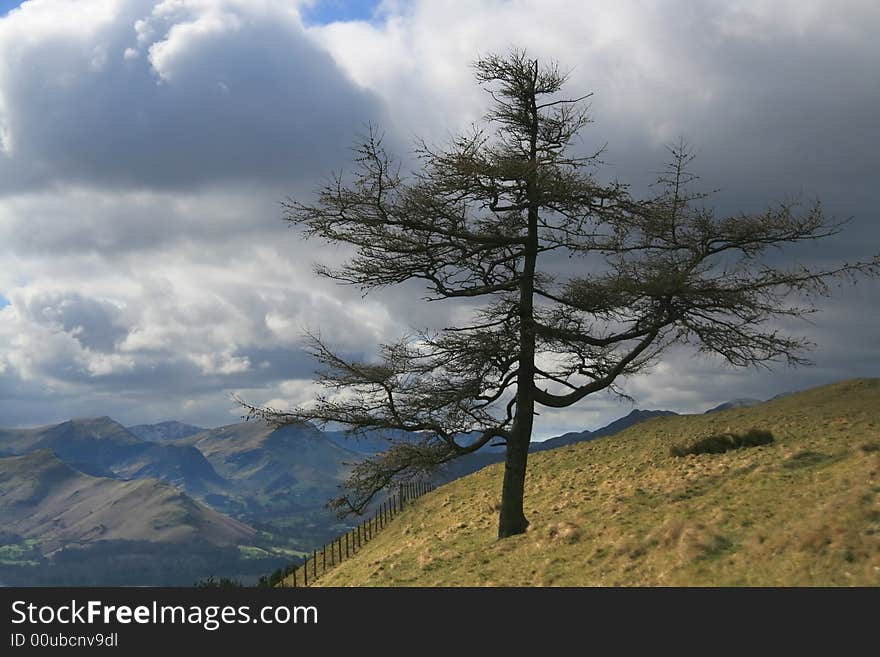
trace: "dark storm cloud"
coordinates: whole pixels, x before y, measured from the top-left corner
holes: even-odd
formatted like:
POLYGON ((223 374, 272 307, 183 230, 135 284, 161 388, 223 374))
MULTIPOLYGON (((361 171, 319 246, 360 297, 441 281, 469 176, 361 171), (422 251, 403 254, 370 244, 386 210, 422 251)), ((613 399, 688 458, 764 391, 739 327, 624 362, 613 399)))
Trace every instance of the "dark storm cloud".
MULTIPOLYGON (((880 170, 880 134, 875 127, 880 104, 880 47, 865 25, 849 24, 852 33, 843 37, 836 31, 783 29, 732 34, 722 19, 700 21, 701 30, 683 21, 668 24, 668 39, 690 44, 686 50, 697 63, 690 66, 678 59, 673 69, 687 72, 676 93, 666 97, 661 84, 650 90, 658 101, 645 117, 654 116, 661 128, 649 131, 650 120, 633 123, 631 113, 615 116, 600 93, 593 104, 597 123, 592 129, 608 138, 613 174, 635 182, 634 189, 647 191, 652 172, 660 169, 666 155, 663 145, 684 135, 698 154, 692 169, 703 178, 696 184, 701 191, 719 190, 705 202, 723 215, 759 211, 778 201, 799 200, 806 205, 818 198, 829 216, 852 219, 841 234, 818 242, 798 245, 766 254, 765 262, 782 267, 800 264, 829 268, 844 261, 865 260, 880 252, 880 217, 876 209, 876 172, 880 170), (640 138, 625 137, 635 127, 643 132, 640 138)), ((854 288, 831 286, 832 298, 817 300, 820 311, 803 322, 791 322, 784 327, 790 334, 807 336, 816 346, 805 354, 815 365, 793 369, 775 364, 771 370, 738 370, 683 349, 666 354, 661 369, 631 382, 627 388, 641 406, 697 411, 738 395, 765 399, 782 392, 798 390, 850 377, 880 375, 880 340, 876 328, 880 294, 876 281, 866 281, 854 288)))
POLYGON ((196 204, 194 196, 167 192, 136 191, 109 193, 105 191, 81 189, 32 192, 7 198, 0 215, 0 239, 5 247, 15 253, 56 259, 95 252, 105 259, 118 260, 128 257, 146 257, 167 251, 183 241, 211 242, 219 247, 233 239, 246 240, 255 230, 268 231, 281 229, 277 194, 263 190, 252 192, 254 199, 241 192, 213 188, 196 204))
POLYGON ((704 189, 721 189, 716 201, 723 212, 752 211, 791 197, 822 198, 832 211, 847 216, 857 210, 869 215, 874 191, 869 183, 880 162, 880 137, 875 129, 877 110, 880 105, 880 73, 875 65, 880 47, 863 32, 848 39, 817 33, 801 34, 783 29, 769 36, 728 34, 722 17, 714 21, 707 3, 682 14, 711 14, 698 20, 671 21, 663 25, 663 44, 674 43, 669 53, 661 53, 664 76, 632 73, 631 89, 615 78, 616 72, 629 79, 628 71, 618 66, 598 71, 577 66, 570 86, 578 92, 582 87, 596 91, 591 103, 595 123, 583 132, 588 143, 609 143, 604 157, 611 165, 604 173, 634 183, 635 191, 644 191, 667 159, 666 145, 685 137, 698 156, 692 167, 702 176, 704 189))
POLYGON ((188 360, 181 360, 176 353, 156 354, 154 359, 139 359, 136 365, 130 369, 104 374, 94 375, 76 363, 57 360, 48 363, 44 374, 66 384, 87 386, 96 391, 107 393, 123 390, 129 394, 136 393, 148 396, 158 390, 164 395, 181 399, 216 393, 220 390, 250 388, 276 384, 287 379, 310 378, 314 371, 314 362, 300 349, 243 349, 232 354, 236 358, 247 358, 251 353, 276 359, 267 367, 258 367, 239 372, 221 373, 216 372, 206 373, 199 365, 188 360))
MULTIPOLYGON (((669 156, 665 147, 684 136, 698 154, 692 169, 701 176, 697 191, 719 191, 705 202, 722 215, 758 212, 780 201, 820 199, 827 215, 853 220, 839 236, 766 254, 766 262, 778 266, 832 267, 839 262, 869 259, 880 250, 876 176, 880 168, 880 135, 875 122, 880 110, 880 42, 874 37, 880 25, 880 7, 871 2, 667 2, 654 6, 628 2, 592 5, 589 11, 578 11, 577 2, 501 3, 475 2, 464 21, 433 2, 416 2, 403 26, 328 26, 321 35, 360 80, 400 100, 408 130, 442 141, 446 131, 463 130, 485 110, 487 98, 475 90, 466 65, 477 54, 524 46, 543 60, 554 59, 573 71, 566 89, 572 97, 591 91, 593 124, 584 129, 580 152, 586 154, 607 143, 598 177, 628 182, 637 196, 652 194, 651 184, 669 156), (374 40, 392 44, 396 50, 364 59, 356 44, 372 44, 374 40), (377 63, 393 67, 400 60, 421 71, 421 76, 389 76, 377 63)), ((809 354, 816 366, 798 369, 736 370, 682 348, 670 351, 655 371, 625 383, 639 406, 699 410, 736 396, 768 397, 778 393, 850 377, 880 375, 880 335, 876 330, 880 286, 869 280, 852 289, 831 287, 832 299, 818 299, 821 312, 785 327, 791 334, 809 337, 817 346, 809 354)), ((565 420, 545 412, 539 424, 556 426, 585 420, 590 428, 627 410, 601 398, 585 400, 580 409, 560 414, 565 420)), ((552 268, 575 274, 578 261, 568 261, 552 268)))
POLYGON ((106 352, 112 351, 127 334, 127 329, 122 325, 120 308, 112 304, 84 297, 76 293, 47 293, 25 299, 20 306, 22 313, 35 323, 54 329, 62 330, 72 336, 85 348, 106 352))
POLYGON ((352 135, 365 121, 382 119, 382 107, 370 93, 352 85, 328 54, 310 42, 292 12, 223 2, 213 9, 197 3, 155 3, 130 1, 119 4, 119 12, 109 20, 74 4, 66 20, 83 20, 83 28, 45 27, 47 10, 27 6, 0 24, 0 46, 8 55, 0 67, 3 92, 0 117, 8 146, 6 157, 0 157, 0 187, 8 190, 68 182, 114 187, 179 189, 226 180, 253 180, 291 183, 305 174, 331 168, 346 154, 352 135), (44 38, 28 39, 29 28, 44 38))

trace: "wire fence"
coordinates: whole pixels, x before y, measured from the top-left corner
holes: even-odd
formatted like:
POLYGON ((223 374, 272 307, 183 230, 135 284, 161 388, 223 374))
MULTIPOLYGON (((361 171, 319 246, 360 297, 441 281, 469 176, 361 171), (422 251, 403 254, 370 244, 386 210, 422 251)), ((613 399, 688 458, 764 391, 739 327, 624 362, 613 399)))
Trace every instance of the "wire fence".
POLYGON ((374 514, 344 534, 335 538, 320 550, 314 550, 300 566, 288 567, 277 586, 281 587, 307 587, 332 568, 358 553, 365 544, 371 540, 394 518, 403 511, 407 502, 414 500, 433 490, 434 486, 428 482, 412 482, 400 484, 395 494, 379 505, 374 514))

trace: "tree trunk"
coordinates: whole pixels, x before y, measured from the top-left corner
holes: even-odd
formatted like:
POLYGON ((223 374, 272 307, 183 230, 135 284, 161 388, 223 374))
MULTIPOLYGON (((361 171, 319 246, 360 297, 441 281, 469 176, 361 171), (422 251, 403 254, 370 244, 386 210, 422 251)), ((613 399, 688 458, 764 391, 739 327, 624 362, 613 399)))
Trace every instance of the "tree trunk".
POLYGON ((535 267, 538 257, 538 210, 540 206, 537 177, 538 169, 538 111, 534 94, 538 81, 538 60, 533 61, 529 134, 529 171, 527 175, 526 194, 528 201, 528 229, 523 256, 523 269, 520 275, 519 298, 520 345, 516 383, 516 411, 507 444, 507 456, 504 463, 504 484, 501 490, 501 512, 498 519, 498 539, 524 533, 529 524, 523 511, 523 496, 525 492, 526 466, 529 456, 529 444, 532 439, 532 426, 535 421, 535 330, 534 321, 535 267))
POLYGON ((523 508, 524 486, 527 464, 530 431, 523 436, 520 431, 515 431, 513 438, 507 445, 498 534, 499 539, 526 532, 529 523, 524 514, 523 508))
POLYGON ((524 487, 528 454, 534 420, 535 399, 534 388, 536 339, 534 327, 534 281, 538 247, 538 214, 540 202, 537 185, 537 143, 539 126, 535 95, 538 73, 538 65, 536 59, 533 64, 530 136, 529 171, 527 179, 528 214, 527 219, 527 237, 523 255, 523 268, 520 276, 519 297, 520 343, 517 379, 516 410, 510 437, 507 442, 506 456, 499 524, 499 539, 526 532, 528 523, 523 511, 524 487))

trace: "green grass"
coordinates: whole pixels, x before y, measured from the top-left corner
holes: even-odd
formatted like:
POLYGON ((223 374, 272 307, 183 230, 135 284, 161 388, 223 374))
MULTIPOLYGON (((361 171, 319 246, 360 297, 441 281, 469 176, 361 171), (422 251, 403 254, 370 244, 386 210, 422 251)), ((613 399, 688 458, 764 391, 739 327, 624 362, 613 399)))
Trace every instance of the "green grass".
POLYGON ((245 559, 259 559, 276 556, 282 556, 287 558, 300 557, 304 556, 306 552, 282 546, 267 546, 261 547, 253 545, 238 545, 239 554, 245 559))
POLYGON ((779 585, 880 585, 880 390, 880 379, 861 379, 815 389, 753 407, 695 416, 656 418, 614 436, 530 456, 525 504, 530 524, 528 533, 500 541, 495 538, 502 469, 496 465, 440 488, 417 501, 351 559, 332 569, 316 583, 325 586, 412 586, 779 585), (746 432, 756 428, 773 433, 773 443, 716 453, 671 457, 670 448, 714 435, 746 432))
POLYGON ((38 539, 27 539, 19 543, 0 545, 0 565, 7 566, 35 566, 39 564, 39 559, 40 553, 39 549, 40 543, 38 539))

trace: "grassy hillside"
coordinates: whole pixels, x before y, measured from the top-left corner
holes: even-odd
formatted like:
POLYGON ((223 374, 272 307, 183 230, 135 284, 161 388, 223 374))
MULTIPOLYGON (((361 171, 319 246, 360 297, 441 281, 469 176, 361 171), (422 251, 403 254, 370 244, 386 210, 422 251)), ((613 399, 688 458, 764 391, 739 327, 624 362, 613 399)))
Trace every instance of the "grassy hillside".
POLYGON ((738 408, 705 415, 656 418, 609 437, 530 456, 525 509, 531 525, 527 534, 497 542, 495 537, 502 466, 496 465, 440 488, 419 500, 358 554, 317 581, 322 586, 405 585, 433 586, 480 585, 880 585, 880 379, 861 379, 818 388, 748 408, 738 408), (772 431, 774 443, 716 454, 671 457, 670 447, 721 432, 743 432, 755 428, 772 431))

